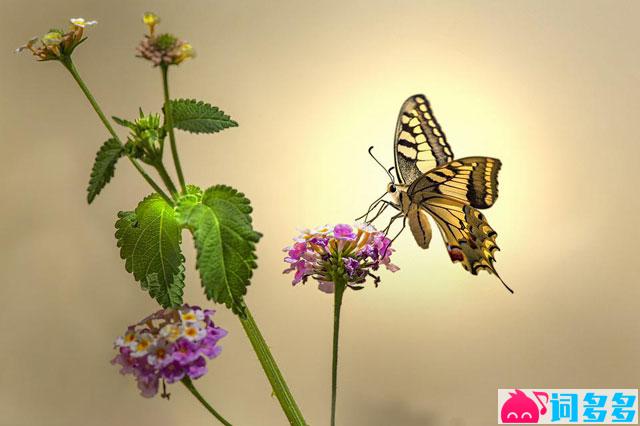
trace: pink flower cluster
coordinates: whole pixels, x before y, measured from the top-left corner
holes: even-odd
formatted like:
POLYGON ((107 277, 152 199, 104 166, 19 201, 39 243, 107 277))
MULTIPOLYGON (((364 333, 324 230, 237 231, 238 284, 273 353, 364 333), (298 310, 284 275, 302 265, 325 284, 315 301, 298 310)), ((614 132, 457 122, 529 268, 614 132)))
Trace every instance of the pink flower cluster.
POLYGON ((341 279, 350 287, 354 289, 360 289, 367 277, 373 277, 375 283, 379 283, 379 278, 371 273, 383 265, 392 272, 398 271, 398 267, 390 262, 390 258, 394 250, 390 246, 392 241, 383 233, 376 230, 370 225, 355 225, 339 224, 332 227, 328 226, 304 231, 300 236, 294 239, 295 244, 283 250, 288 253, 284 261, 290 265, 283 273, 295 272, 292 284, 305 283, 310 276, 318 281, 320 290, 329 293, 334 291, 334 284, 337 279, 341 279))
POLYGON ((227 334, 225 330, 215 326, 211 318, 215 311, 202 309, 196 306, 185 305, 176 309, 169 308, 161 310, 147 317, 135 325, 129 326, 125 334, 116 340, 115 347, 119 354, 112 360, 112 364, 121 365, 120 374, 133 374, 143 397, 153 397, 157 393, 160 379, 172 384, 187 376, 194 380, 207 373, 206 358, 212 359, 220 353, 221 347, 217 345, 218 341, 227 334))

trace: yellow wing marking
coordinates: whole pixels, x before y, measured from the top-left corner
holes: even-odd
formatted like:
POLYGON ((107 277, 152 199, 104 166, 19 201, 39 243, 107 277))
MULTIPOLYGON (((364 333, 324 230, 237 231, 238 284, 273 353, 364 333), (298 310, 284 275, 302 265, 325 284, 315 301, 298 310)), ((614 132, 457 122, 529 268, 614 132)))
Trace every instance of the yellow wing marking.
POLYGON ((400 182, 409 184, 416 180, 422 174, 453 159, 453 154, 446 140, 444 133, 433 115, 429 104, 424 95, 416 95, 409 98, 403 103, 398 119, 396 128, 395 141, 396 168, 400 182))
POLYGON ((501 165, 500 160, 487 157, 469 157, 456 160, 425 173, 410 185, 408 193, 414 202, 420 203, 424 197, 431 193, 440 194, 480 209, 489 208, 494 204, 498 196, 498 182, 497 177, 501 165))
POLYGON ((476 276, 479 270, 484 269, 497 276, 508 290, 513 292, 500 277, 494 266, 494 253, 500 249, 496 243, 497 234, 488 223, 485 216, 475 208, 456 199, 433 195, 420 203, 434 219, 446 244, 447 250, 452 261, 461 263, 464 269, 476 276))

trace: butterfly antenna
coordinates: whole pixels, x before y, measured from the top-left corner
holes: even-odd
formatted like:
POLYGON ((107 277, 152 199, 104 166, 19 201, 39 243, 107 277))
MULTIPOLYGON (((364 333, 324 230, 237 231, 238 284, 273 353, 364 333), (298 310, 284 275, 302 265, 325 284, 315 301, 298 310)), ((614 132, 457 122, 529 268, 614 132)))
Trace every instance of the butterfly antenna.
POLYGON ((506 289, 512 294, 514 294, 514 292, 503 280, 499 275, 498 273, 494 271, 495 274, 501 282, 506 289))
POLYGON ((375 162, 383 168, 390 178, 392 183, 396 181, 395 180, 393 176, 390 172, 390 171, 386 169, 378 159, 373 155, 372 151, 374 147, 375 146, 370 146, 368 150, 369 155, 373 158, 375 162))

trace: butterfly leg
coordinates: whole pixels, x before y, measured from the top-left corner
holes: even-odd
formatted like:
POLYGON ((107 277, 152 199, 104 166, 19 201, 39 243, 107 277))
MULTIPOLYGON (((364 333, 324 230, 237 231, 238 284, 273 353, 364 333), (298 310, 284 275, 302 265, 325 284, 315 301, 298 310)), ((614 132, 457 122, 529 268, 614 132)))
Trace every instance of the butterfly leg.
POLYGON ((400 210, 399 206, 393 203, 386 200, 381 200, 377 203, 381 203, 382 205, 378 211, 372 219, 366 220, 366 217, 365 219, 366 223, 370 224, 374 222, 386 209, 386 208, 390 206, 396 209, 396 210, 400 210))
MULTIPOLYGON (((405 215, 401 212, 391 218, 388 225, 387 226, 383 231, 384 234, 386 235, 390 229, 392 225, 395 221, 396 220, 405 215)), ((396 206, 392 203, 389 204, 393 205, 394 207, 396 206)), ((403 228, 404 230, 404 225, 403 228)))
POLYGON ((393 238, 387 246, 381 257, 384 258, 386 255, 388 249, 404 230, 406 226, 407 218, 403 213, 399 213, 392 218, 389 224, 385 230, 384 232, 386 235, 390 228, 392 223, 397 219, 402 216, 403 217, 403 221, 402 226, 400 230, 393 238))
POLYGON ((366 213, 356 218, 355 221, 357 221, 363 218, 365 218, 365 222, 366 221, 366 217, 373 211, 386 195, 386 191, 385 193, 374 201, 369 207, 366 213))
POLYGON ((390 245, 395 241, 404 230, 406 226, 407 218, 405 215, 403 218, 403 223, 401 228, 399 232, 395 235, 391 241, 390 245))
POLYGON ((379 202, 379 204, 382 204, 375 215, 374 214, 373 218, 369 219, 365 216, 365 222, 369 224, 370 224, 378 218, 385 210, 388 206, 388 204, 379 202))

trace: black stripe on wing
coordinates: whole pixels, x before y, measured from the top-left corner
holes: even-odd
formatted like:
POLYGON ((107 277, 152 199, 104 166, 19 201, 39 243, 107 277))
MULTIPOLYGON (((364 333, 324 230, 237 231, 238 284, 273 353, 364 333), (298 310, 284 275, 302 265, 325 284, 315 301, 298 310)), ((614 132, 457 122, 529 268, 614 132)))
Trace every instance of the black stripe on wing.
POLYGON ((425 173, 436 167, 450 162, 453 158, 453 154, 444 133, 435 118, 429 102, 424 95, 419 94, 410 97, 403 103, 398 117, 395 135, 394 144, 396 172, 401 183, 411 184, 425 173))
POLYGON ((408 193, 413 201, 419 203, 430 194, 440 194, 476 208, 482 209, 491 207, 498 198, 498 174, 501 167, 500 160, 487 157, 468 157, 461 159, 455 160, 426 173, 416 180, 408 189, 408 193))

